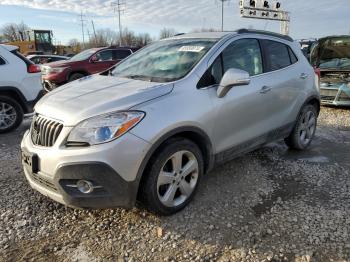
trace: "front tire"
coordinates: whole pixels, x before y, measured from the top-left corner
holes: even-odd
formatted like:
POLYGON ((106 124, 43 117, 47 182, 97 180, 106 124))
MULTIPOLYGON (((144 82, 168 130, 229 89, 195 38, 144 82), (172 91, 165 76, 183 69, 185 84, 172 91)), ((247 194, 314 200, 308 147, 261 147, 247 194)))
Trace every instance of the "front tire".
POLYGON ((84 74, 80 73, 74 73, 69 77, 69 81, 67 82, 71 82, 79 79, 85 76, 84 74))
POLYGON ((6 96, 0 96, 0 133, 4 133, 9 132, 13 130, 19 126, 22 123, 23 119, 23 113, 24 115, 22 108, 18 102, 11 98, 6 96))
POLYGON ((204 163, 202 154, 198 146, 190 140, 183 138, 172 138, 166 142, 150 160, 150 164, 148 169, 144 175, 145 177, 142 182, 140 190, 140 200, 150 211, 159 215, 171 215, 183 209, 192 199, 195 194, 199 182, 204 170, 204 163))
POLYGON ((312 105, 306 105, 302 110, 290 136, 285 139, 285 142, 289 148, 299 150, 305 150, 311 143, 314 137, 316 131, 317 123, 317 115, 318 117, 317 109, 312 105))

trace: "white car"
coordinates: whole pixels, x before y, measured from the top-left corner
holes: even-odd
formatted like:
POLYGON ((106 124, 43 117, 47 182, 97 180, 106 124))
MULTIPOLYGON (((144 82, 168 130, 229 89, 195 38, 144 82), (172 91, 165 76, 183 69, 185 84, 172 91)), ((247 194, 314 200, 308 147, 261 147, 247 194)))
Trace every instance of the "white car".
POLYGON ((32 113, 35 104, 43 94, 43 89, 41 79, 41 71, 39 66, 34 64, 18 52, 18 47, 9 45, 0 45, 0 133, 4 133, 12 130, 16 128, 21 124, 24 114, 32 113))

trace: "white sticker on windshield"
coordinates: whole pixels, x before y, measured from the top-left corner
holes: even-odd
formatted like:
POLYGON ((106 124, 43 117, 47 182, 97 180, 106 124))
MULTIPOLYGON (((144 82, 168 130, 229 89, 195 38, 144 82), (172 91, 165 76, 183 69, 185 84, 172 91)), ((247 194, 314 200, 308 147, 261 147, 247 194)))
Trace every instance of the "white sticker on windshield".
POLYGON ((179 50, 179 52, 198 52, 202 51, 205 47, 201 46, 182 46, 179 50))

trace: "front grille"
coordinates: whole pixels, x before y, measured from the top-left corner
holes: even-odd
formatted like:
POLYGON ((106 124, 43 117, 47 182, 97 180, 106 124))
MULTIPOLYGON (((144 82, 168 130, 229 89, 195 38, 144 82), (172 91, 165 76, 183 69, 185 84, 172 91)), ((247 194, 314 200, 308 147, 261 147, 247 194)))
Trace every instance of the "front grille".
POLYGON ((63 124, 59 122, 42 117, 43 116, 36 115, 33 120, 31 128, 31 136, 32 142, 36 145, 47 147, 50 147, 54 145, 63 128, 63 124))

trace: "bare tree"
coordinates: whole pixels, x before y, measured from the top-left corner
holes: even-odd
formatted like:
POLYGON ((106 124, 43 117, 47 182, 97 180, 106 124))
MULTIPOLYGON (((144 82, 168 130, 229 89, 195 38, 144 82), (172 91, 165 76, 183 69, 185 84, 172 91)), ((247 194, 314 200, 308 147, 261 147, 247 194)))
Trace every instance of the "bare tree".
POLYGON ((160 31, 160 35, 159 38, 162 39, 171 37, 175 35, 176 33, 175 29, 171 28, 164 28, 160 31))
POLYGON ((214 28, 202 28, 196 29, 198 28, 191 30, 190 32, 194 33, 203 32, 217 32, 222 31, 214 28))
POLYGON ((90 46, 94 46, 99 47, 113 45, 117 43, 117 37, 116 33, 112 30, 108 28, 104 29, 100 29, 96 31, 96 37, 93 37, 90 41, 90 46))
POLYGON ((30 29, 28 25, 24 24, 23 20, 21 23, 17 24, 17 31, 22 41, 26 41, 29 40, 28 33, 28 32, 30 29))
POLYGON ((79 46, 80 44, 78 40, 79 39, 74 38, 72 40, 71 38, 68 42, 68 46, 72 47, 73 48, 79 46))
POLYGON ((10 42, 15 41, 23 41, 28 40, 27 30, 28 32, 30 29, 27 25, 22 22, 19 24, 12 23, 4 25, 0 30, 5 40, 10 42))
POLYGON ((135 41, 135 46, 138 47, 142 47, 147 45, 152 42, 152 39, 148 33, 141 33, 137 35, 135 41))
POLYGON ((5 37, 2 35, 0 35, 0 43, 5 43, 6 41, 5 37))
MULTIPOLYGON (((115 45, 119 45, 119 38, 117 34, 112 30, 108 28, 103 29, 96 30, 96 36, 92 37, 89 42, 85 44, 85 48, 100 47, 115 45)), ((152 42, 151 36, 147 33, 141 33, 136 35, 134 31, 128 30, 128 28, 124 28, 122 32, 122 42, 121 40, 123 46, 142 47, 152 42)), ((77 46, 81 47, 83 45, 76 39, 71 39, 67 44, 73 48, 77 46)))

